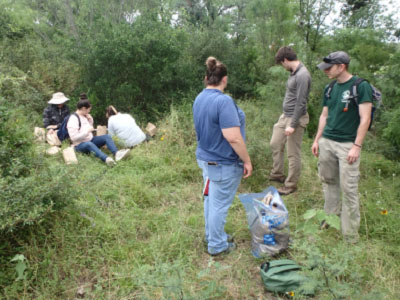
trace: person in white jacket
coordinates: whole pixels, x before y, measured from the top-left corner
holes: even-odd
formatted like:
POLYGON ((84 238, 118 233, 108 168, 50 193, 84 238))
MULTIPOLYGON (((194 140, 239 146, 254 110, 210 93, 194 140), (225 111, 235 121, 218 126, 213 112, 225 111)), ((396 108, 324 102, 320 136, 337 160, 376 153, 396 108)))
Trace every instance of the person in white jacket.
POLYGON ((115 136, 123 143, 125 147, 133 147, 141 143, 147 139, 145 134, 136 123, 134 118, 130 114, 117 112, 117 111, 113 105, 107 107, 106 112, 106 116, 108 119, 108 132, 111 136, 115 136))

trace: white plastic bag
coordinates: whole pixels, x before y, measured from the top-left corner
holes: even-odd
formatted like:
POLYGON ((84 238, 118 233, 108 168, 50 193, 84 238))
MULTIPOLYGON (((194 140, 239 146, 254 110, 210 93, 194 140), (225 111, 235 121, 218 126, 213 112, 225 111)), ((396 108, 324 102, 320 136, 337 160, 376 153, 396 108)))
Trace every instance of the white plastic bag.
POLYGON ((289 242, 289 217, 288 212, 277 190, 272 186, 260 193, 246 194, 239 195, 239 197, 246 210, 247 219, 252 238, 252 252, 255 257, 259 258, 265 256, 272 256, 278 254, 287 249, 289 242))

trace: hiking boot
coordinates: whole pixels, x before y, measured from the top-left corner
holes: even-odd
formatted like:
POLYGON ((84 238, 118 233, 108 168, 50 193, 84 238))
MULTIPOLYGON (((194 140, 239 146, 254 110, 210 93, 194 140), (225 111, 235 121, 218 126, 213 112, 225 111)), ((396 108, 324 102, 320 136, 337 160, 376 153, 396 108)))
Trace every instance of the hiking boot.
POLYGON ((220 252, 216 253, 208 253, 212 256, 218 256, 224 254, 228 254, 234 250, 236 249, 236 244, 232 242, 233 243, 228 243, 228 245, 227 249, 224 250, 220 252))
POLYGON ((320 225, 320 230, 324 230, 329 228, 331 226, 324 220, 323 219, 320 225))
POLYGON ((107 157, 105 161, 105 162, 108 166, 112 166, 116 165, 116 163, 113 158, 109 157, 107 157))
POLYGON ((125 157, 127 157, 125 156, 129 153, 130 149, 123 149, 118 151, 117 151, 115 155, 115 160, 118 161, 119 161, 125 157))
POLYGON ((277 189, 278 193, 281 195, 288 195, 296 191, 297 189, 297 187, 288 187, 284 186, 282 187, 277 189))
POLYGON ((281 183, 284 183, 286 179, 286 177, 284 175, 280 176, 271 176, 271 174, 269 177, 269 181, 273 181, 281 183))

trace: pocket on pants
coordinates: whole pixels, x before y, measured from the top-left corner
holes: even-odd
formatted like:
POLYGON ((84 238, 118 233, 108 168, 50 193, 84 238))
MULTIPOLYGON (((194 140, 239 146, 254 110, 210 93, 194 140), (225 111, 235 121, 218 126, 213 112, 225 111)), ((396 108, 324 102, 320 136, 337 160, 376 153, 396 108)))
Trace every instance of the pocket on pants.
POLYGON ((285 115, 283 114, 281 114, 277 122, 278 123, 276 123, 273 125, 279 128, 286 128, 287 119, 285 115))
POLYGON ((348 184, 352 186, 358 184, 359 178, 360 176, 359 171, 349 171, 347 181, 348 179, 348 184))
POLYGON ((299 122, 299 125, 304 128, 309 124, 309 115, 307 114, 305 116, 304 114, 301 118, 300 116, 299 122))
POLYGON ((222 165, 207 165, 208 177, 211 181, 221 181, 222 179, 222 165))

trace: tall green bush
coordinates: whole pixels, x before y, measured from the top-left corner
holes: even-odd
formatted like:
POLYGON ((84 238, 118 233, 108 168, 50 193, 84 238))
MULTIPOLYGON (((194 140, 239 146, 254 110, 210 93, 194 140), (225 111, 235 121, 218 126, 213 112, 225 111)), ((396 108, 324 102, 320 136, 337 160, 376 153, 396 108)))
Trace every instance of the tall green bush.
POLYGON ((186 65, 180 59, 180 52, 185 42, 185 37, 183 33, 170 27, 159 21, 144 17, 139 17, 133 24, 124 24, 115 25, 111 28, 103 24, 104 30, 93 43, 89 41, 84 59, 85 61, 84 82, 90 92, 92 101, 94 105, 94 114, 97 119, 104 119, 106 105, 113 104, 120 110, 150 117, 157 115, 161 111, 167 111, 171 102, 179 102, 183 91, 187 90, 189 81, 192 77, 189 69, 181 68, 181 64, 186 65))
POLYGON ((59 165, 49 165, 41 153, 37 152, 34 140, 32 126, 30 122, 31 116, 22 107, 18 108, 1 97, 0 100, 0 165, 1 169, 0 176, 0 231, 8 230, 12 231, 21 225, 31 224, 39 220, 47 213, 65 206, 70 198, 75 196, 67 175, 67 170, 59 165))

